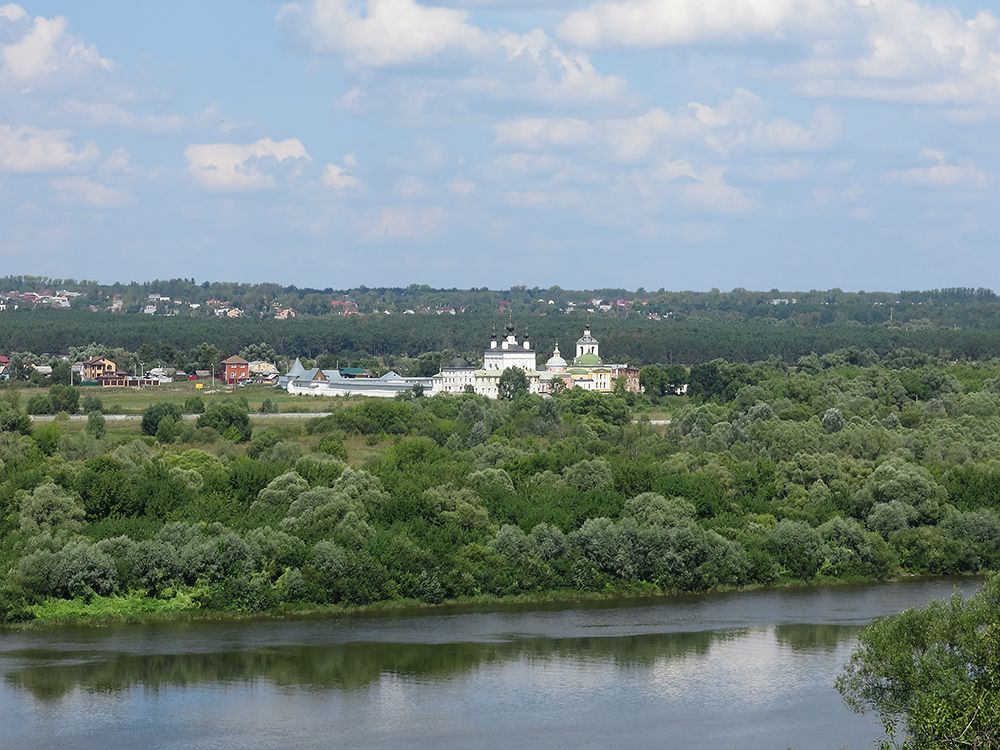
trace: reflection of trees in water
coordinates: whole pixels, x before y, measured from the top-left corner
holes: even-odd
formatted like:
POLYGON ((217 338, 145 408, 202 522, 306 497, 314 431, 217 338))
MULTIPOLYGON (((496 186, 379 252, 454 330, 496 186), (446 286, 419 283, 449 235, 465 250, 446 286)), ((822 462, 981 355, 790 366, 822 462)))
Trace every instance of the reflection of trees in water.
POLYGON ((714 643, 742 636, 746 631, 732 631, 563 639, 519 639, 497 643, 453 643, 443 644, 361 643, 259 648, 224 652, 145 655, 100 652, 42 651, 23 652, 16 655, 29 664, 7 672, 6 682, 41 699, 57 699, 77 688, 98 692, 113 692, 140 685, 149 690, 214 683, 266 681, 282 687, 320 690, 365 688, 385 673, 415 679, 443 679, 469 672, 481 666, 523 659, 535 664, 557 660, 610 663, 622 668, 647 667, 658 660, 704 655, 714 643))
POLYGON ((774 630, 777 641, 797 652, 822 650, 830 651, 834 650, 848 641, 856 637, 862 627, 853 625, 819 624, 785 624, 775 626, 774 630))

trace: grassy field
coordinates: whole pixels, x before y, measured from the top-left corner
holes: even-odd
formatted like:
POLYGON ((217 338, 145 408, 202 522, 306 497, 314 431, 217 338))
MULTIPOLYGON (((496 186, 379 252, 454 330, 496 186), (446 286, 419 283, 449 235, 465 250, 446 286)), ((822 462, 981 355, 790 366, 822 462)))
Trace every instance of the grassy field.
MULTIPOLYGON (((359 401, 356 397, 327 398, 292 395, 283 390, 268 386, 249 386, 237 388, 216 384, 214 388, 205 382, 203 390, 196 390, 195 382, 185 381, 147 388, 112 388, 86 387, 81 390, 81 396, 94 395, 101 399, 106 414, 141 414, 151 403, 168 402, 183 406, 184 401, 193 396, 200 396, 206 405, 215 400, 246 398, 250 412, 258 412, 264 399, 269 399, 278 406, 279 411, 284 413, 307 412, 330 412, 359 401)), ((22 399, 26 399, 38 391, 30 388, 21 390, 22 399)))

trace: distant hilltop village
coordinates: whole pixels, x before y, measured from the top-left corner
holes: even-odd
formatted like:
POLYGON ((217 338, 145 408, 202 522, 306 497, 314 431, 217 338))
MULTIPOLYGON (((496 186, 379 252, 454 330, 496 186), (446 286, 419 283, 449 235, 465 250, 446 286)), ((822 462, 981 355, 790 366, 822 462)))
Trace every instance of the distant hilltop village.
POLYGON ((623 364, 605 364, 600 356, 598 342, 588 325, 576 343, 576 355, 570 363, 562 356, 557 343, 551 356, 542 368, 538 368, 536 355, 527 333, 519 339, 514 324, 509 322, 502 339, 495 332, 483 354, 483 367, 478 369, 462 358, 455 358, 435 376, 424 378, 405 378, 393 372, 378 378, 355 376, 340 370, 305 369, 297 359, 286 375, 279 378, 278 385, 293 394, 327 396, 360 395, 391 398, 402 393, 420 390, 426 395, 473 393, 493 399, 498 399, 501 375, 510 368, 524 371, 528 382, 529 392, 541 395, 551 394, 563 388, 577 388, 598 392, 611 392, 619 380, 627 391, 639 392, 639 368, 623 364))

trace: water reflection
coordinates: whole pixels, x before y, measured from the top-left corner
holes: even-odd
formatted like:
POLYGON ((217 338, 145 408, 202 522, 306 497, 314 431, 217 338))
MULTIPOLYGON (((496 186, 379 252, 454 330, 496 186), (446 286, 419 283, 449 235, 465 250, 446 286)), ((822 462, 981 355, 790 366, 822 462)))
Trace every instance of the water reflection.
POLYGON ((854 625, 842 625, 828 624, 826 625, 778 625, 773 629, 778 642, 796 652, 827 651, 834 651, 856 636, 860 628, 854 625))
MULTIPOLYGON (((729 631, 655 634, 620 637, 573 638, 517 638, 503 642, 426 644, 372 642, 285 646, 269 646, 200 653, 158 654, 128 653, 87 650, 56 650, 34 649, 0 654, 6 664, 5 683, 40 700, 57 700, 79 688, 87 692, 112 693, 138 686, 151 691, 174 687, 267 681, 279 687, 307 690, 354 690, 366 688, 387 675, 414 680, 446 680, 486 666, 519 661, 539 667, 557 662, 602 663, 621 669, 664 667, 664 662, 704 656, 719 643, 734 645, 734 657, 749 660, 754 642, 749 629, 729 631)), ((773 632, 775 638, 767 640, 794 651, 837 648, 852 638, 858 630, 854 627, 821 625, 784 625, 755 632, 773 632)))
POLYGON ((442 609, 426 614, 149 625, 0 633, 0 747, 40 750, 103 750, 120 747, 172 750, 207 747, 225 750, 350 748, 444 750, 572 747, 576 750, 683 748, 687 750, 771 750, 790 747, 823 750, 871 747, 881 731, 876 717, 851 715, 832 685, 849 655, 858 629, 873 618, 948 596, 955 586, 970 594, 981 581, 944 579, 815 589, 762 591, 566 607, 442 609))

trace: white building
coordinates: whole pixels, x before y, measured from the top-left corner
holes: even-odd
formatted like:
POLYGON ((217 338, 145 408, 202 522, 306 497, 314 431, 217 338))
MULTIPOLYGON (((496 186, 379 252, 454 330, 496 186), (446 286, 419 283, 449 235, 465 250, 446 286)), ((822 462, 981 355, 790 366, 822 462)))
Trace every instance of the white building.
POLYGON ((639 392, 639 370, 624 364, 604 364, 599 355, 599 342, 592 335, 588 325, 576 345, 576 356, 571 363, 561 356, 558 345, 542 369, 537 368, 536 354, 527 335, 519 340, 513 323, 508 323, 503 339, 494 334, 483 354, 483 368, 476 368, 464 359, 456 357, 433 378, 405 378, 391 372, 379 378, 347 378, 338 370, 305 369, 297 359, 286 375, 277 378, 277 385, 292 394, 326 396, 360 395, 375 397, 392 397, 419 389, 426 395, 474 393, 492 399, 499 398, 499 381, 504 371, 511 368, 523 370, 528 379, 529 393, 550 394, 559 386, 602 392, 611 392, 619 378, 623 378, 627 390, 639 392))
POLYGON ((506 336, 500 340, 495 333, 483 355, 483 369, 476 369, 458 357, 434 377, 433 393, 458 393, 471 392, 494 399, 499 397, 499 379, 504 370, 510 368, 523 369, 528 377, 529 392, 540 394, 552 393, 558 382, 567 387, 602 392, 612 392, 617 378, 624 378, 627 390, 639 392, 639 369, 623 364, 604 364, 599 354, 599 341, 593 337, 589 325, 584 330, 583 336, 576 342, 576 358, 570 363, 562 357, 557 343, 552 356, 540 370, 537 366, 536 355, 526 334, 519 342, 513 323, 506 326, 506 336))

